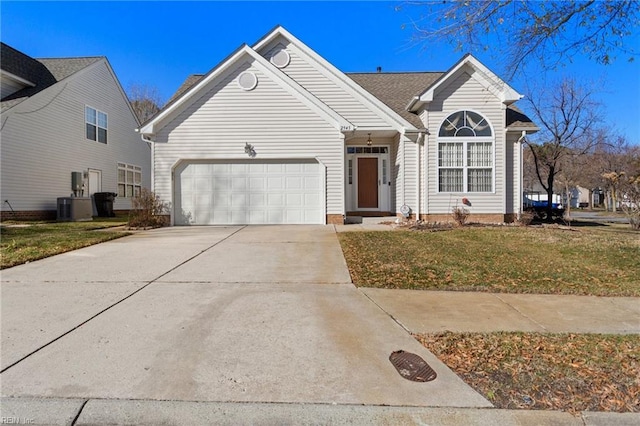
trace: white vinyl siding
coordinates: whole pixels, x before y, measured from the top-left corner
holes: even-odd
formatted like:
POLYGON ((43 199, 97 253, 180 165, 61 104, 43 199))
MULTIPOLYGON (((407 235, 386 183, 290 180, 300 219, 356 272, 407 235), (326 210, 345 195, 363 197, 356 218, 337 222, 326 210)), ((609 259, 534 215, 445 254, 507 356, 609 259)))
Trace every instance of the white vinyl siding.
POLYGON ((421 114, 427 121, 427 128, 436 130, 427 135, 425 142, 426 158, 426 194, 425 213, 434 214, 450 214, 453 207, 460 204, 463 197, 468 198, 471 203, 471 213, 500 214, 505 213, 505 134, 503 130, 505 121, 505 107, 500 100, 469 74, 474 71, 468 70, 460 73, 434 95, 434 100, 428 105, 429 111, 421 114), (493 137, 486 140, 479 138, 439 138, 439 130, 445 119, 455 112, 465 110, 477 112, 491 125, 493 137), (462 150, 463 166, 462 179, 459 171, 440 175, 439 152, 442 143, 461 143, 465 144, 462 150), (455 191, 440 191, 441 177, 446 181, 456 182, 457 187, 455 191), (470 142, 493 143, 491 158, 485 145, 469 146, 470 142), (493 169, 492 188, 488 187, 488 177, 489 163, 493 169), (478 192, 467 192, 469 185, 472 190, 483 190, 478 192), (460 178, 463 182, 460 190, 460 178))
POLYGON ((258 67, 246 62, 229 69, 226 73, 203 90, 202 96, 161 129, 157 135, 154 152, 154 189, 161 198, 167 201, 172 199, 172 168, 182 160, 236 160, 249 158, 243 149, 247 142, 254 146, 257 160, 316 158, 326 169, 326 214, 344 214, 344 190, 343 136, 341 132, 274 81, 270 80, 258 67), (258 79, 257 87, 250 91, 245 91, 238 87, 236 79, 239 74, 247 70, 254 72, 258 79))
MULTIPOLYGON (((105 61, 101 60, 80 71, 63 81, 48 88, 4 113, 2 118, 1 193, 16 211, 47 210, 56 210, 56 198, 71 195, 71 172, 85 172, 91 169, 102 170, 102 191, 117 192, 117 162, 125 162, 138 165, 143 169, 142 186, 150 187, 150 148, 135 131, 138 124, 105 61), (84 105, 90 105, 108 114, 109 126, 108 144, 89 143, 86 138, 84 105)), ((116 197, 114 204, 116 210, 130 208, 130 200, 116 197)), ((10 210, 7 203, 2 203, 2 210, 10 210)))
MULTIPOLYGON (((311 59, 295 46, 287 43, 286 48, 290 56, 290 63, 281 70, 332 109, 359 128, 378 128, 391 129, 390 125, 376 113, 363 104, 360 100, 351 95, 344 84, 333 81, 321 73, 311 59)), ((267 46, 262 54, 268 59, 284 47, 281 43, 274 42, 267 46)))

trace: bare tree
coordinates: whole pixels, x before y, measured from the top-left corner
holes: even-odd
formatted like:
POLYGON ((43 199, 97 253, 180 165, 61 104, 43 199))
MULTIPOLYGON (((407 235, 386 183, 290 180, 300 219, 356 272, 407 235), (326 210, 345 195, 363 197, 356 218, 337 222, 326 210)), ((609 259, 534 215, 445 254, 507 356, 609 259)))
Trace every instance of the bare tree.
POLYGON ((599 105, 593 98, 594 94, 591 88, 578 84, 574 79, 565 79, 557 84, 536 90, 528 98, 529 104, 541 129, 534 140, 527 140, 534 162, 535 173, 541 185, 547 193, 547 217, 551 219, 555 179, 566 169, 569 170, 569 165, 576 162, 582 156, 590 152, 597 143, 597 126, 600 120, 599 105))
POLYGON ((145 122, 159 111, 163 102, 158 89, 155 87, 143 84, 134 83, 129 86, 128 94, 131 105, 141 124, 145 122))
POLYGON ((486 50, 497 45, 501 47, 500 52, 507 50, 507 70, 512 75, 530 59, 536 58, 544 68, 554 68, 567 61, 577 54, 585 54, 598 63, 607 64, 615 60, 619 54, 631 61, 638 55, 637 45, 629 41, 640 21, 640 2, 633 0, 608 0, 602 1, 586 0, 536 1, 506 0, 427 0, 427 1, 404 1, 405 8, 419 6, 423 16, 413 22, 415 40, 421 41, 447 41, 455 45, 457 49, 486 50))
POLYGON ((624 198, 621 207, 622 210, 628 218, 629 222, 633 229, 640 230, 640 147, 636 147, 630 149, 629 155, 626 157, 628 161, 627 165, 627 169, 620 189, 624 198))

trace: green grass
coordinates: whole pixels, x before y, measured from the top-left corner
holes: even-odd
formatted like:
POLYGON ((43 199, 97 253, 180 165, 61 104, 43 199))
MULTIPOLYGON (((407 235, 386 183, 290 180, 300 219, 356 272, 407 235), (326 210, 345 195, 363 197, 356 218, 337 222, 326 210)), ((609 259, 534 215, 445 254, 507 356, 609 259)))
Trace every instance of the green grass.
POLYGON ((124 236, 130 234, 123 231, 111 231, 107 229, 127 224, 125 218, 117 217, 86 222, 3 222, 0 228, 0 251, 1 257, 0 268, 2 269, 51 256, 124 236))
POLYGON ((458 333, 446 332, 435 334, 420 334, 414 336, 467 383, 492 402, 497 408, 559 410, 574 412, 585 411, 640 412, 640 335, 630 335, 507 333, 458 333))
POLYGON ((356 285, 366 287, 523 293, 597 295, 604 296, 640 296, 640 233, 620 228, 579 228, 567 229, 555 227, 465 227, 437 232, 410 231, 364 232, 340 233, 339 238, 353 280, 356 285))

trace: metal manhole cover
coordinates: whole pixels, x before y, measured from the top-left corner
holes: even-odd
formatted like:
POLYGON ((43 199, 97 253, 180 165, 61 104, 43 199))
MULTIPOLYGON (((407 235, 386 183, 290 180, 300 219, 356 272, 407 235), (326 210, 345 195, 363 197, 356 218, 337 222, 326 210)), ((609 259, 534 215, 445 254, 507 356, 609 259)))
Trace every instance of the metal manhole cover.
POLYGON ((437 376, 436 372, 419 356, 415 354, 400 350, 391 353, 389 359, 401 376, 409 380, 419 382, 426 382, 434 380, 437 376))

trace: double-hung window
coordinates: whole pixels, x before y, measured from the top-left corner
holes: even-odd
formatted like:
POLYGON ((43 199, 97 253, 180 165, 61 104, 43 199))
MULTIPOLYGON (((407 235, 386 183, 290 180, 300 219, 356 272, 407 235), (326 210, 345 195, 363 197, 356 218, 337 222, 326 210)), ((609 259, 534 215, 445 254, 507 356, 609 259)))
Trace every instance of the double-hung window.
POLYGON ((86 138, 92 140, 107 144, 107 135, 108 121, 107 114, 94 108, 85 105, 86 138))
POLYGON ((118 162, 118 197, 129 197, 139 196, 141 189, 141 179, 142 181, 141 167, 118 162))
POLYGON ((490 126, 486 119, 479 114, 471 111, 459 111, 449 116, 444 122, 440 129, 438 139, 438 192, 492 192, 494 176, 494 140, 490 126))

